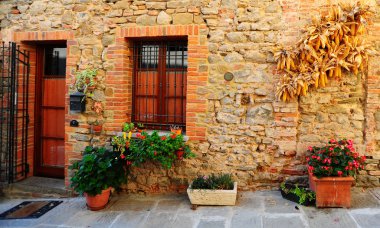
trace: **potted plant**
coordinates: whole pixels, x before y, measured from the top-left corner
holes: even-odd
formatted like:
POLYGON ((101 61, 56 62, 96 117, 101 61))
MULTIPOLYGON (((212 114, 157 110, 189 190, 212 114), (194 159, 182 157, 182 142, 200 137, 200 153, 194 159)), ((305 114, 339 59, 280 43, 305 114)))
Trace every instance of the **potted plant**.
POLYGON ((182 134, 182 128, 180 126, 176 125, 171 125, 170 127, 170 131, 175 134, 178 135, 182 134))
POLYGON ((187 193, 193 207, 194 209, 198 205, 235 205, 236 201, 237 193, 237 182, 234 182, 230 174, 220 174, 218 175, 212 174, 209 176, 199 176, 195 179, 193 181, 187 189, 187 193))
POLYGON ((290 178, 282 183, 281 182, 280 189, 282 197, 289 200, 300 204, 306 206, 315 205, 315 192, 314 192, 309 189, 308 178, 300 177, 296 178, 290 178))
POLYGON ((92 96, 92 92, 95 88, 96 83, 95 82, 95 78, 97 74, 97 69, 84 69, 86 70, 79 71, 76 73, 75 82, 75 88, 76 88, 78 92, 82 92, 82 93, 86 94, 87 97, 91 97, 92 96))
POLYGON ((124 132, 130 132, 134 131, 135 128, 134 123, 124 123, 122 130, 124 132))
POLYGON ((97 135, 99 135, 100 134, 102 130, 103 122, 98 120, 97 120, 93 122, 91 128, 92 126, 92 132, 97 135))
POLYGON ((344 207, 349 208, 351 205, 351 186, 357 171, 363 169, 364 167, 365 156, 360 156, 354 149, 352 140, 338 140, 331 139, 326 147, 309 147, 310 155, 306 158, 308 165, 310 188, 316 192, 316 207, 344 207))
POLYGON ((86 147, 81 160, 76 162, 68 168, 74 170, 74 174, 71 179, 71 186, 77 192, 85 195, 88 208, 91 210, 99 210, 105 207, 109 200, 111 188, 119 190, 121 185, 127 181, 128 170, 126 166, 125 156, 121 153, 108 150, 102 147, 98 148, 90 146, 86 147))

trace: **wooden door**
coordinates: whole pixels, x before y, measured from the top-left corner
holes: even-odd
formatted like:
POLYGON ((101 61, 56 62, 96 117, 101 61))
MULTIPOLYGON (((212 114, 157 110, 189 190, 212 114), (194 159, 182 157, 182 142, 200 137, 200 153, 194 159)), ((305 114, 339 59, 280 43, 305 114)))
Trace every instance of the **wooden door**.
POLYGON ((37 54, 36 108, 36 163, 36 175, 49 177, 64 178, 65 153, 64 148, 64 136, 65 132, 64 128, 65 114, 65 85, 66 63, 66 47, 58 45, 45 45, 38 47, 37 54))

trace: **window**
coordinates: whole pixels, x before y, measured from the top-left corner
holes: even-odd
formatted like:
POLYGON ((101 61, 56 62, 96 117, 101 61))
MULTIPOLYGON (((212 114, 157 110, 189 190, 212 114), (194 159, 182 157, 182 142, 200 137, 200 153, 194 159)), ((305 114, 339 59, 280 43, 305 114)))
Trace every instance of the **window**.
POLYGON ((133 51, 134 55, 133 88, 133 100, 132 121, 144 123, 147 128, 165 130, 169 129, 170 125, 179 125, 185 131, 186 92, 187 88, 186 84, 187 72, 187 58, 188 54, 187 47, 187 41, 140 41, 134 42, 133 51))
POLYGON ((65 77, 66 71, 66 48, 64 47, 58 47, 49 46, 45 47, 45 61, 44 74, 50 76, 54 75, 56 77, 65 77))

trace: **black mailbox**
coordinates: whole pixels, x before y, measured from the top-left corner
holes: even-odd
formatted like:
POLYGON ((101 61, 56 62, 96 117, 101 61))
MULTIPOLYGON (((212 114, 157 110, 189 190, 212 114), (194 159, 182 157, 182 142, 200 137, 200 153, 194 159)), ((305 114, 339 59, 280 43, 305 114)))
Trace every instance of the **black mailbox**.
POLYGON ((70 94, 70 111, 73 112, 84 112, 85 110, 85 94, 81 92, 77 92, 70 94))

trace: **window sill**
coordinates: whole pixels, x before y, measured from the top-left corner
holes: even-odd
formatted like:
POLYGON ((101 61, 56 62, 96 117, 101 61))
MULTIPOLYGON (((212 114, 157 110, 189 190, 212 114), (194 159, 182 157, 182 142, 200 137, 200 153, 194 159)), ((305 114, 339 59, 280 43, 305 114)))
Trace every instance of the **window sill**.
MULTIPOLYGON (((160 137, 161 136, 166 136, 170 134, 172 132, 168 131, 157 131, 160 137)), ((131 137, 133 138, 137 138, 137 134, 140 134, 137 132, 133 132, 131 137)), ((189 139, 189 137, 184 134, 183 135, 184 140, 186 143, 189 139)), ((144 132, 148 132, 146 133, 150 134, 154 131, 152 130, 147 130, 144 132)), ((123 132, 117 132, 117 136, 122 136, 123 132)))

